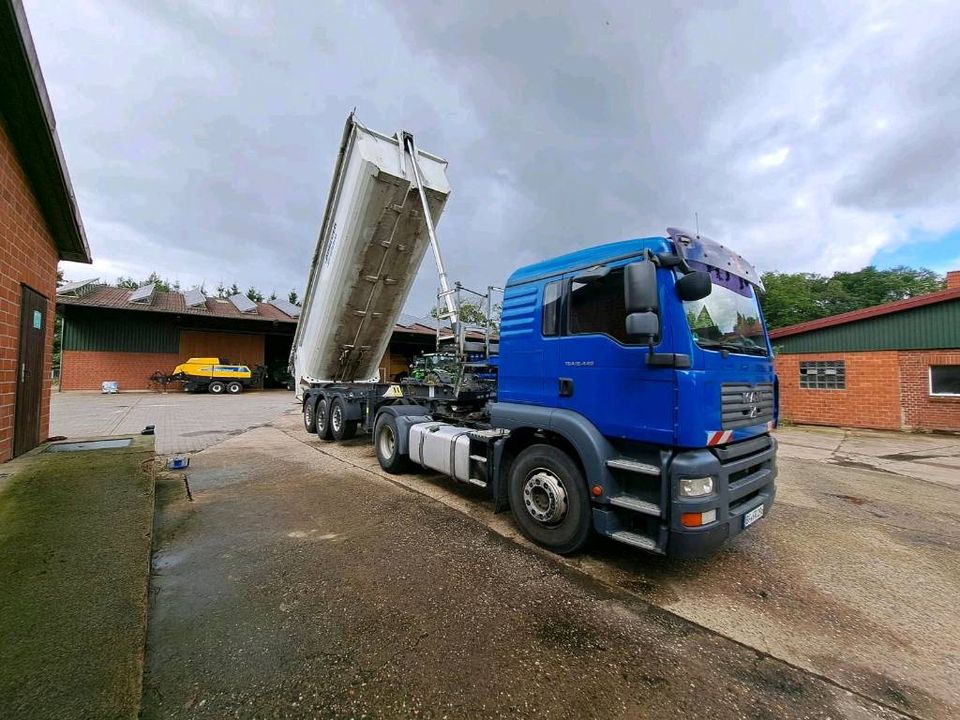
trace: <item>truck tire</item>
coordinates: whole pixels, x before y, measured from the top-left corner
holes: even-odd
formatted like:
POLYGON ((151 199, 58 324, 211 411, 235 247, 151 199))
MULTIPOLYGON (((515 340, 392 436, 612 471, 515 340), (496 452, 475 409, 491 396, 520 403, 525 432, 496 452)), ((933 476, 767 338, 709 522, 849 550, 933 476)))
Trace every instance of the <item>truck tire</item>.
POLYGON ((317 435, 324 440, 331 440, 332 436, 330 431, 329 412, 329 404, 326 397, 321 396, 315 406, 315 422, 317 435))
POLYGON ((316 413, 316 404, 313 399, 308 397, 306 401, 304 402, 302 411, 303 415, 304 428, 308 433, 312 434, 317 432, 316 413))
POLYGON ((378 461, 382 469, 391 474, 400 474, 409 470, 412 465, 409 457, 400 453, 399 444, 399 431, 397 427, 396 419, 393 415, 386 413, 381 413, 377 419, 374 429, 374 445, 378 461))
POLYGON ((347 413, 345 403, 341 397, 335 397, 330 408, 330 422, 329 422, 332 438, 337 441, 342 441, 351 439, 356 435, 357 425, 357 421, 346 420, 347 413))
POLYGON ((575 553, 587 542, 591 529, 591 507, 586 483, 580 468, 568 454, 558 448, 544 444, 535 444, 521 452, 511 466, 508 482, 510 505, 516 523, 523 534, 532 541, 560 555, 575 553))
POLYGON ((209 383, 208 388, 208 393, 218 395, 223 394, 225 390, 225 386, 223 382, 218 380, 214 380, 209 383))
POLYGON ((226 388, 227 394, 235 395, 243 392, 243 386, 241 382, 237 381, 232 381, 227 384, 226 388))

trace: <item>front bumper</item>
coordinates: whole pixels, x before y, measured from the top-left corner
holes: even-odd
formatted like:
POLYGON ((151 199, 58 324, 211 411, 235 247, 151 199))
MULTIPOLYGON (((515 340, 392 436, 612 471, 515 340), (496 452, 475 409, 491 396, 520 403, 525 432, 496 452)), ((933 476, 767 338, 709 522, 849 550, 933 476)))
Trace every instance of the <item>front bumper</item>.
POLYGON ((668 555, 679 557, 694 557, 710 554, 726 541, 742 532, 744 516, 759 506, 764 505, 763 519, 767 517, 772 507, 776 492, 776 440, 768 435, 763 437, 711 450, 703 449, 683 452, 674 457, 670 467, 669 479, 672 496, 667 548, 668 555), (715 476, 716 490, 711 495, 701 498, 688 498, 679 496, 679 478, 684 477, 700 477, 708 475, 715 476), (699 527, 685 527, 681 522, 683 513, 702 513, 710 510, 716 510, 716 521, 699 527))

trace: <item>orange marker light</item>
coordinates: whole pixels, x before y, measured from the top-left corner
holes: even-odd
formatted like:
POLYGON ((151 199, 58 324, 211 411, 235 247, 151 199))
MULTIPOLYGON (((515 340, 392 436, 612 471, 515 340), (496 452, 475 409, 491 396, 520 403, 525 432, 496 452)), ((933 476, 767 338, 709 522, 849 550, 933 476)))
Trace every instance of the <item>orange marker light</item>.
POLYGON ((699 527, 702 523, 702 514, 698 512, 696 513, 683 513, 681 517, 681 524, 687 527, 699 527))
POLYGON ((591 489, 592 495, 599 498, 603 493, 603 489, 600 485, 594 485, 591 489))

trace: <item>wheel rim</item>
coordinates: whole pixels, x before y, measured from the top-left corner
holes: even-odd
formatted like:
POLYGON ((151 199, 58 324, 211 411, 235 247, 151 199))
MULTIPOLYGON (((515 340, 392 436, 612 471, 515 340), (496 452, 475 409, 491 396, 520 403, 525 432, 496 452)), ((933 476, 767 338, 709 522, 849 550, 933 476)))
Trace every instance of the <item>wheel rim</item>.
POLYGON ((305 424, 308 426, 313 424, 313 413, 311 405, 308 403, 304 409, 304 416, 305 424))
POLYGON ((223 386, 218 383, 213 383, 209 388, 211 393, 218 394, 223 391, 223 386))
POLYGON ((544 468, 537 468, 528 474, 523 486, 523 496, 524 504, 529 515, 538 522, 545 525, 555 525, 561 522, 566 515, 568 506, 567 493, 560 479, 552 472, 544 468))
POLYGON ((239 392, 240 388, 240 386, 236 384, 232 384, 228 386, 228 391, 231 393, 235 394, 239 392))
POLYGON ((385 423, 381 428, 378 440, 378 447, 382 458, 389 459, 393 457, 396 445, 396 438, 392 427, 385 423))
POLYGON ((335 404, 333 408, 332 415, 332 427, 333 431, 339 433, 341 429, 342 423, 342 410, 339 404, 335 404))
POLYGON ((321 400, 317 406, 317 417, 316 422, 318 429, 325 432, 326 426, 326 400, 321 400))

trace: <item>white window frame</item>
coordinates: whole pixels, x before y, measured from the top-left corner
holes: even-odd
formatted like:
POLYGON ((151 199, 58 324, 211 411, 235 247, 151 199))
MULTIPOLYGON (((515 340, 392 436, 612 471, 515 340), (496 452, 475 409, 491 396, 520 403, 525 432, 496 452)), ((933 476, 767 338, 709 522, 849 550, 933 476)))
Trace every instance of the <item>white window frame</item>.
POLYGON ((945 365, 928 365, 928 393, 930 397, 960 398, 960 393, 935 393, 932 384, 932 373, 933 367, 957 367, 957 365, 949 364, 945 365))

